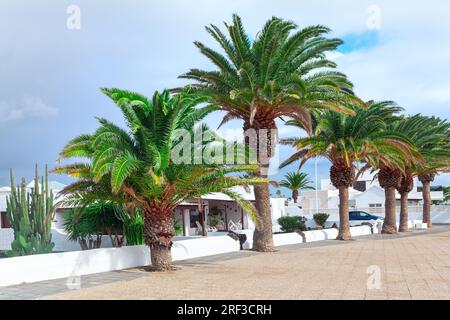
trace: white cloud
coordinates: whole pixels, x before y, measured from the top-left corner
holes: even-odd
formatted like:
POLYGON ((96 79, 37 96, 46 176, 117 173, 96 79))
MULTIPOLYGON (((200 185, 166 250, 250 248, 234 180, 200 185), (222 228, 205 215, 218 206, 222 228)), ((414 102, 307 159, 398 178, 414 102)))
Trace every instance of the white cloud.
POLYGON ((20 121, 21 120, 31 118, 45 118, 57 115, 58 109, 54 107, 47 105, 41 98, 33 96, 25 96, 17 102, 12 102, 0 101, 0 122, 20 121))
POLYGON ((436 115, 449 119, 448 108, 450 101, 450 79, 448 75, 450 68, 450 55, 441 54, 450 51, 450 42, 444 43, 422 38, 420 42, 413 42, 395 37, 384 41, 382 45, 365 50, 348 53, 336 59, 340 70, 347 74, 355 86, 356 93, 366 100, 394 100, 406 109, 407 114, 422 113, 428 115, 436 115), (433 51, 433 59, 429 58, 433 51))

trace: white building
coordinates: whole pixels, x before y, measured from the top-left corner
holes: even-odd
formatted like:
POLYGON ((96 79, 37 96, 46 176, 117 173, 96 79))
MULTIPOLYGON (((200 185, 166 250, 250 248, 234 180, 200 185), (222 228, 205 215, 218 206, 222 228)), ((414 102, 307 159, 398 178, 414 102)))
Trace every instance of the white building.
MULTIPOLYGON (((385 196, 384 189, 381 188, 375 174, 366 172, 358 179, 353 188, 349 188, 349 201, 350 209, 355 209, 368 211, 372 213, 384 213, 384 208, 385 196)), ((303 191, 301 204, 303 209, 306 213, 315 211, 317 210, 316 199, 316 193, 319 200, 319 211, 337 211, 339 206, 339 192, 332 184, 330 179, 323 179, 321 182, 321 190, 315 191, 303 191)), ((413 191, 409 193, 409 208, 420 210, 423 204, 421 185, 417 178, 414 181, 414 186, 413 191)), ((443 191, 431 191, 431 197, 432 201, 442 201, 444 198, 443 191)), ((396 191, 397 205, 400 206, 400 194, 396 191)))
MULTIPOLYGON (((207 226, 211 225, 212 211, 221 223, 215 227, 216 232, 207 232, 212 230, 206 230, 208 235, 222 234, 231 230, 255 229, 255 226, 253 221, 233 199, 222 193, 212 193, 201 197, 201 201, 202 209, 205 214, 205 220, 207 226)), ((189 201, 185 201, 174 210, 174 217, 178 225, 182 227, 182 236, 187 237, 202 235, 199 206, 199 200, 194 199, 189 201)), ((69 208, 62 208, 57 210, 53 221, 52 230, 52 236, 56 245, 55 250, 62 251, 79 250, 78 244, 67 240, 65 236, 63 214, 69 208)), ((0 230, 10 229, 2 234, 5 239, 0 239, 0 250, 6 250, 5 246, 8 248, 13 236, 8 219, 6 211, 7 206, 6 199, 11 195, 11 189, 8 187, 0 187, 0 230)), ((280 231, 276 220, 285 214, 285 198, 272 198, 270 199, 274 231, 280 231)), ((255 199, 253 188, 247 190, 242 187, 234 187, 232 190, 246 200, 254 203, 255 199)), ((66 186, 56 181, 49 181, 49 187, 53 192, 55 196, 55 203, 60 200, 56 195, 66 186)), ((27 184, 27 191, 34 187, 34 183, 27 184)), ((105 245, 109 246, 106 240, 105 245)))

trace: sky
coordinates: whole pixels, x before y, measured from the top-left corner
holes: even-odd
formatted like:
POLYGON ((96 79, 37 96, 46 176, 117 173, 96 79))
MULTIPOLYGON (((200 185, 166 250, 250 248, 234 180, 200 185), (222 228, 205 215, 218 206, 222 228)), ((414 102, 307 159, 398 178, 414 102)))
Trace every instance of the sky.
MULTIPOLYGON (((201 55, 192 42, 197 40, 215 46, 203 27, 212 23, 221 26, 223 21, 230 21, 233 13, 241 15, 248 34, 254 37, 268 19, 275 16, 294 21, 301 27, 316 24, 326 25, 334 31, 330 36, 342 38, 346 43, 330 56, 354 84, 356 94, 365 100, 395 100, 409 114, 435 115, 449 120, 450 96, 450 20, 447 15, 450 10, 450 2, 443 0, 413 1, 313 0, 173 0, 157 1, 119 0, 47 1, 1 0, 0 8, 0 186, 9 185, 8 170, 13 167, 16 176, 32 179, 34 163, 55 166, 58 153, 70 139, 82 133, 91 133, 97 126, 95 116, 100 116, 120 124, 122 120, 121 114, 109 99, 100 93, 100 87, 115 87, 135 91, 150 96, 157 90, 181 86, 186 83, 176 77, 192 68, 212 69, 212 65, 201 55)), ((328 177, 329 164, 324 160, 318 160, 318 180, 328 177)), ((223 114, 216 113, 209 116, 206 121, 212 128, 217 127, 223 114)), ((302 133, 282 126, 281 136, 298 136, 302 133)), ((278 156, 281 161, 293 153, 289 147, 282 147, 278 156)), ((436 184, 450 184, 450 175, 442 175, 436 179, 436 184)), ((238 121, 232 121, 222 130, 233 130, 242 127, 238 121)), ((314 179, 314 161, 303 168, 314 179)), ((295 169, 291 167, 276 172, 272 178, 280 179, 285 172, 295 169)), ((66 183, 69 179, 63 175, 51 178, 66 183)))

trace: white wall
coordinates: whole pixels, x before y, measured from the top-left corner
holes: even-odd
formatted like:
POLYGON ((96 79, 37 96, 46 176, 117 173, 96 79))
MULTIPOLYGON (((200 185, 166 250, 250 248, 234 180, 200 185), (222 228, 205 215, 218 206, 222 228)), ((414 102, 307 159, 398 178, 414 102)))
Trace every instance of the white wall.
POLYGON ((12 249, 11 248, 11 242, 13 241, 14 237, 14 233, 13 229, 0 229, 0 251, 4 251, 12 249))
POLYGON ((333 228, 332 229, 312 230, 303 232, 303 233, 305 237, 305 242, 313 242, 327 240, 335 240, 338 234, 338 230, 333 228))
POLYGON ((286 215, 286 209, 285 205, 286 203, 286 199, 284 198, 270 198, 271 213, 272 217, 273 232, 280 232, 281 228, 278 223, 278 219, 281 217, 286 215))
MULTIPOLYGON (((335 240, 338 234, 338 230, 334 228, 327 229, 306 231, 303 232, 304 238, 298 233, 292 233, 274 234, 273 237, 275 247, 296 244, 313 242, 327 240, 335 240)), ((369 226, 356 226, 350 228, 351 235, 354 237, 373 234, 369 226)), ((243 244, 244 249, 251 249, 253 245, 253 234, 254 230, 240 230, 236 232, 247 235, 247 241, 243 244)))
POLYGON ((281 217, 285 215, 285 207, 286 199, 284 198, 270 198, 270 202, 272 217, 272 221, 275 222, 281 217))
POLYGON ((355 195, 353 198, 356 202, 356 207, 359 208, 368 208, 370 203, 371 204, 382 204, 384 207, 385 199, 385 195, 384 190, 378 187, 371 187, 368 189, 363 193, 359 195, 355 195))
MULTIPOLYGON (((145 246, 128 246, 130 247, 97 249, 92 250, 27 256, 11 258, 6 258, 0 259, 0 286, 4 286, 62 278, 71 278, 83 275, 137 267, 150 265, 150 249, 145 246)), ((236 252, 240 250, 239 242, 234 240, 228 236, 219 236, 208 238, 200 238, 189 240, 175 241, 172 250, 172 255, 173 261, 178 261, 187 259, 231 252, 236 252)))
MULTIPOLYGON (((55 248, 54 246, 53 251, 58 252, 77 251, 81 249, 79 243, 71 241, 67 239, 67 235, 64 230, 52 228, 51 232, 52 234, 52 242, 55 243, 55 248)), ((0 229, 0 250, 2 251, 11 250, 11 243, 14 238, 14 233, 13 229, 0 229)), ((112 243, 110 239, 106 234, 102 238, 102 248, 112 248, 112 243)))

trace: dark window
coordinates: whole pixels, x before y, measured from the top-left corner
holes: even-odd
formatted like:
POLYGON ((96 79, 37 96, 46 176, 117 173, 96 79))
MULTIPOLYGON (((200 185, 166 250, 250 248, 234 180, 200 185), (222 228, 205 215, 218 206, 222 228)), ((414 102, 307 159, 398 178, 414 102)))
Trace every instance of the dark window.
POLYGON ((198 210, 190 210, 190 228, 197 228, 197 226, 196 221, 200 221, 199 213, 198 210))
POLYGON ((1 212, 0 215, 1 224, 1 228, 11 228, 11 226, 6 212, 1 212))
POLYGON ((366 181, 356 181, 354 184, 353 188, 356 190, 363 192, 366 191, 366 181))
POLYGON ((369 215, 367 213, 361 212, 358 214, 362 217, 368 217, 369 215))

